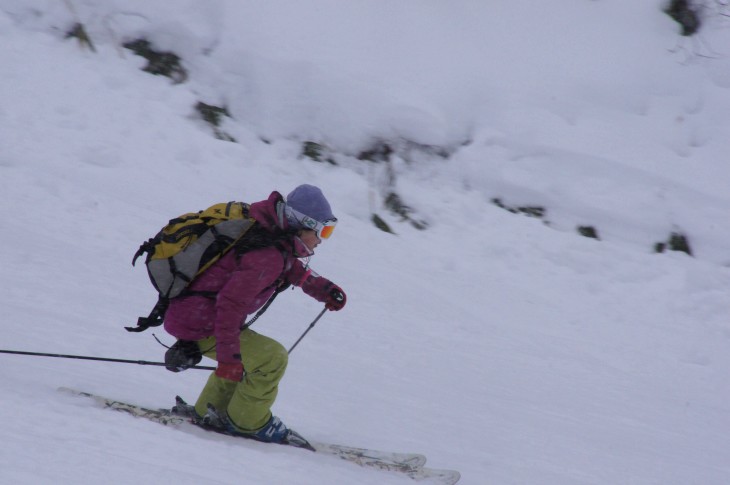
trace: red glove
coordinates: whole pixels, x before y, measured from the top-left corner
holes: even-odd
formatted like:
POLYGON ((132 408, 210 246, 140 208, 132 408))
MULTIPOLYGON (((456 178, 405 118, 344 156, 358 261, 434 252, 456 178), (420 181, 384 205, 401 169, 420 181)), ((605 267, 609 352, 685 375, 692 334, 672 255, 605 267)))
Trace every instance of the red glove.
POLYGON ((239 382, 243 380, 244 370, 243 364, 240 362, 229 363, 219 362, 216 370, 215 371, 215 376, 232 381, 239 382))
POLYGON ((345 306, 346 302, 346 296, 343 290, 338 286, 333 284, 328 293, 327 298, 325 302, 325 306, 328 310, 335 311, 341 310, 345 306))
POLYGON ((343 308, 346 302, 346 295, 342 289, 324 277, 319 276, 309 275, 302 285, 302 289, 305 293, 319 301, 325 303, 325 307, 329 310, 337 311, 343 308))

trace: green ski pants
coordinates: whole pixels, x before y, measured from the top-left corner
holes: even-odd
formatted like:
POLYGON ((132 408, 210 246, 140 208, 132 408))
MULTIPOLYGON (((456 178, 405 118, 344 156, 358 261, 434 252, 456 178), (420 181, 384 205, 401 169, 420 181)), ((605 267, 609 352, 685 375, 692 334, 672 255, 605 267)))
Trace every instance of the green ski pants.
MULTIPOLYGON (((246 373, 242 382, 235 382, 218 377, 212 372, 195 405, 196 412, 201 416, 205 414, 209 403, 219 410, 226 410, 230 419, 236 428, 243 432, 254 432, 264 427, 272 416, 271 408, 278 393, 278 385, 284 374, 288 363, 288 354, 285 348, 275 340, 247 329, 240 333, 241 354, 246 373)), ((208 338, 198 341, 198 345, 205 356, 215 360, 215 337, 208 338)))

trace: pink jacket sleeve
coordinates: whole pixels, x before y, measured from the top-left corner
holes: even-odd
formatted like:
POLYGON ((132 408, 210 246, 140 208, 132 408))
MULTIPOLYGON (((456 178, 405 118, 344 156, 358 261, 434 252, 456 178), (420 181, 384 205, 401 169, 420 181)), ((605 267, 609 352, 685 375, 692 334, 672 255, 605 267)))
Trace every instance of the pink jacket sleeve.
POLYGON ((315 275, 315 273, 311 274, 309 274, 301 286, 304 293, 320 302, 327 302, 330 290, 335 286, 331 281, 324 277, 315 275))
POLYGON ((312 270, 307 267, 299 260, 295 259, 292 263, 291 269, 287 272, 286 282, 294 286, 301 287, 311 274, 313 274, 312 270))
POLYGON ((291 268, 287 274, 287 282, 295 286, 300 286, 304 293, 318 301, 325 303, 328 301, 330 291, 335 285, 328 279, 319 275, 315 272, 302 264, 299 260, 295 260, 291 268))
POLYGON ((243 255, 231 277, 218 294, 216 304, 216 316, 215 329, 217 361, 227 363, 241 361, 239 336, 241 325, 248 314, 252 313, 263 305, 273 292, 273 284, 282 273, 284 261, 280 252, 273 247, 250 252, 243 255))
POLYGON ((334 286, 332 282, 326 278, 318 275, 318 274, 302 264, 299 260, 295 260, 287 276, 287 282, 295 286, 301 287, 304 293, 318 301, 323 302, 327 301, 329 290, 334 286))

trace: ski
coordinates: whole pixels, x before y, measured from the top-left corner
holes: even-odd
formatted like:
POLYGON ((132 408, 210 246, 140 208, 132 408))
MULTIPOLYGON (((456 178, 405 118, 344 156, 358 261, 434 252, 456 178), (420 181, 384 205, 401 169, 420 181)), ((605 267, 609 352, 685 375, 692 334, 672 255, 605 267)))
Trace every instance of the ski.
MULTIPOLYGON (((425 468, 426 457, 420 454, 406 453, 396 453, 306 440, 293 431, 294 438, 286 445, 310 450, 319 453, 333 456, 360 466, 381 470, 402 473, 414 480, 439 485, 452 485, 458 482, 460 478, 460 473, 454 470, 425 468)), ((61 386, 58 391, 69 394, 92 399, 97 405, 142 418, 165 425, 183 429, 188 425, 232 436, 219 429, 202 426, 192 422, 190 417, 176 413, 169 409, 152 409, 61 386)), ((186 404, 179 397, 176 408, 186 404)))

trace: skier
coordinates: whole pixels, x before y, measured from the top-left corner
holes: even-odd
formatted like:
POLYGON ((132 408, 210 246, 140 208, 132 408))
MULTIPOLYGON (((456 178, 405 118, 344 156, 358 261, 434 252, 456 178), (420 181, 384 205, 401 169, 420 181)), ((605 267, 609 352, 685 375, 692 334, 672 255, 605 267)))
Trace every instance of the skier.
POLYGON ((246 238, 191 283, 185 295, 171 300, 164 321, 164 329, 179 340, 166 352, 165 361, 168 369, 177 372, 199 363, 203 355, 217 361, 217 368, 210 376, 195 404, 194 411, 198 418, 205 416, 210 403, 223 415, 227 431, 262 441, 280 443, 285 442, 290 432, 282 421, 270 412, 288 361, 288 351, 277 341, 246 328, 241 330, 246 317, 262 307, 271 297, 290 285, 301 287, 306 294, 323 303, 327 309, 337 311, 345 307, 346 297, 342 288, 308 269, 308 259, 319 244, 330 236, 337 221, 328 202, 319 188, 311 185, 299 185, 285 199, 276 190, 265 200, 250 204, 250 214, 258 222, 252 236, 246 238))

